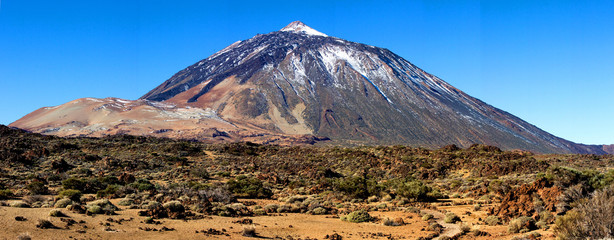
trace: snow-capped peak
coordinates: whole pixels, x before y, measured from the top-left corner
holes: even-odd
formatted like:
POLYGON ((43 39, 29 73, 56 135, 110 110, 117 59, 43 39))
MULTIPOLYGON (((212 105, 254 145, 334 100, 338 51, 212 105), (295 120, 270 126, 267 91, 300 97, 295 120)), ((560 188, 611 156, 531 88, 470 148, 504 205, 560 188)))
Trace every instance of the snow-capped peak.
POLYGON ((286 31, 298 33, 303 33, 309 35, 325 36, 326 37, 327 35, 316 30, 306 25, 300 21, 295 21, 280 30, 281 31, 286 31))

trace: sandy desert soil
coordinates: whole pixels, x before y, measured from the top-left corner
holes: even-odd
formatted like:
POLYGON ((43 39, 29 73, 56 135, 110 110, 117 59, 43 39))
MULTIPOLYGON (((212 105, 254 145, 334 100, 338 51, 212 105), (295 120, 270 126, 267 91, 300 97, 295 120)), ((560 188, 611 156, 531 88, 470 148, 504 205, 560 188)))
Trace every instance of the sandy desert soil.
MULTIPOLYGON (((434 215, 434 220, 444 226, 444 230, 436 239, 456 236, 457 239, 509 239, 522 236, 522 234, 508 234, 506 226, 486 226, 479 220, 487 216, 485 211, 472 210, 473 205, 453 205, 451 206, 441 206, 436 209, 421 209, 421 213, 402 211, 376 211, 369 213, 379 220, 363 223, 354 223, 343 221, 336 215, 314 215, 295 213, 274 214, 269 216, 237 217, 204 216, 204 218, 195 220, 155 219, 160 223, 148 224, 144 223, 145 217, 138 215, 139 209, 130 209, 123 207, 114 215, 97 215, 91 216, 71 212, 65 209, 59 209, 67 216, 63 217, 50 217, 49 213, 53 208, 30 208, 0 207, 0 225, 4 226, 0 232, 3 239, 17 239, 19 235, 26 233, 34 239, 259 239, 330 239, 334 233, 345 239, 417 239, 424 237, 433 236, 434 231, 427 231, 428 222, 421 219, 421 214, 428 213, 434 215), (461 227, 464 224, 488 233, 490 236, 474 236, 470 233, 461 234, 461 227), (462 218, 462 223, 444 223, 444 212, 453 212, 462 218), (402 218, 405 224, 401 226, 386 226, 381 222, 386 218, 394 219, 402 218), (50 220, 56 228, 42 229, 35 227, 39 219, 50 220), (244 228, 254 228, 257 235, 252 237, 242 236, 244 228), (25 221, 15 221, 16 216, 25 217, 25 221), (68 226, 68 219, 76 222, 68 226)), ((542 239, 555 239, 550 231, 539 231, 542 239)), ((260 203, 271 203, 275 201, 267 201, 255 200, 260 203)), ((113 199, 112 203, 117 203, 120 199, 113 199)))

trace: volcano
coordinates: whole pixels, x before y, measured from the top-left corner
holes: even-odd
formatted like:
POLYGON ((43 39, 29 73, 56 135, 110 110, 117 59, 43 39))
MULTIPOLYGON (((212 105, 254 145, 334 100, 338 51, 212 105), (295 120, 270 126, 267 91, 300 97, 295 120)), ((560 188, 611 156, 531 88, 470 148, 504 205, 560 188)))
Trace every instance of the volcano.
POLYGON ((66 136, 101 136, 120 133, 220 141, 246 140, 269 143, 298 142, 315 142, 326 139, 335 144, 399 144, 433 148, 451 144, 466 147, 476 143, 492 145, 505 149, 520 149, 543 153, 605 153, 601 146, 576 144, 548 133, 511 114, 489 105, 459 90, 437 77, 426 72, 389 50, 329 36, 297 21, 277 31, 236 42, 216 53, 182 70, 137 100, 132 101, 113 98, 101 99, 80 99, 55 107, 41 108, 10 125, 36 132, 66 136))

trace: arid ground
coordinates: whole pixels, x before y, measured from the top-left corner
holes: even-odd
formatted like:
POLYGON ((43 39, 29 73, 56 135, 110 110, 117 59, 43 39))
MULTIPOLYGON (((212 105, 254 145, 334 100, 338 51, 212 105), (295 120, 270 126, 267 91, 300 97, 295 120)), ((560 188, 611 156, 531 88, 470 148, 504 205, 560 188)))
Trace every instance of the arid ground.
POLYGON ((541 155, 523 151, 503 151, 493 146, 475 145, 465 150, 452 145, 433 150, 400 146, 365 146, 361 147, 260 145, 247 142, 239 143, 211 144, 193 141, 119 135, 100 138, 63 138, 29 133, 0 126, 0 225, 0 239, 331 239, 576 239, 580 237, 609 237, 598 227, 612 224, 614 169, 614 157, 610 155, 541 155))

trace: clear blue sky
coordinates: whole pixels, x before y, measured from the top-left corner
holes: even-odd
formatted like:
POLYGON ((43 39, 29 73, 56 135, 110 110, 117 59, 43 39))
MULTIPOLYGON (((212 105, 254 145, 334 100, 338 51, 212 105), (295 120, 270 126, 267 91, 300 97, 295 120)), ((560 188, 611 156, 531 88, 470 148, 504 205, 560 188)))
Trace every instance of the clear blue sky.
POLYGON ((254 35, 278 30, 294 20, 300 20, 312 27, 329 35, 390 49, 411 62, 473 96, 519 117, 551 133, 575 142, 597 144, 614 142, 614 0, 564 1, 310 1, 163 1, 148 0, 64 1, 3 0, 0 4, 0 124, 7 124, 40 107, 57 105, 82 97, 117 97, 135 100, 180 70, 238 40, 248 39, 254 35))

